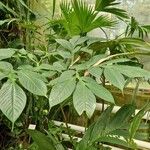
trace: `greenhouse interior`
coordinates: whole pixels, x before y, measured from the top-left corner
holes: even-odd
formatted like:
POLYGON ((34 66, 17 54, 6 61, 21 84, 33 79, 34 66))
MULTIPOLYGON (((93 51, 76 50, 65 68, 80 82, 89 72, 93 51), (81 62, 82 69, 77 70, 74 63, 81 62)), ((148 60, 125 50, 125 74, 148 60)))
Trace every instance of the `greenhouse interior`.
POLYGON ((0 150, 150 150, 150 0, 0 0, 0 150))

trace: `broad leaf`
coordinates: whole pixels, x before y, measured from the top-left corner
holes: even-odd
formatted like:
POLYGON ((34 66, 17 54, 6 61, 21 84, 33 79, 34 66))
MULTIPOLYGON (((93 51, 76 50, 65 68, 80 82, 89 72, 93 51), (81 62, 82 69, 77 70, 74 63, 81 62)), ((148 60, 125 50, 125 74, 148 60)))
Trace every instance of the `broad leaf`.
POLYGON ((35 73, 30 71, 24 70, 25 71, 21 70, 19 72, 18 70, 18 75, 19 81, 25 89, 26 89, 32 93, 36 95, 42 96, 46 96, 47 90, 46 84, 44 82, 38 73, 35 73))
POLYGON ((73 48, 72 44, 68 41, 63 39, 56 39, 57 44, 58 43, 64 48, 71 51, 73 48))
POLYGON ((52 140, 44 134, 36 130, 28 130, 29 135, 30 135, 38 146, 39 148, 39 150, 57 150, 55 147, 55 146, 52 140))
POLYGON ((3 70, 7 70, 5 71, 9 70, 7 71, 13 70, 13 68, 12 64, 9 63, 4 61, 0 61, 0 71, 2 69, 3 70))
POLYGON ((12 81, 6 81, 8 82, 4 83, 0 91, 0 108, 1 110, 9 120, 13 123, 18 119, 24 108, 26 104, 26 96, 24 92, 21 88, 20 86, 15 83, 10 82, 12 81))
POLYGON ((49 85, 55 85, 55 84, 63 82, 68 80, 72 78, 75 73, 75 71, 73 70, 66 70, 68 71, 64 71, 60 76, 60 77, 54 79, 49 82, 49 85))
POLYGON ((5 59, 12 57, 15 52, 15 49, 7 48, 3 49, 0 49, 0 60, 5 59))
POLYGON ((87 41, 87 39, 89 38, 85 37, 74 36, 73 38, 69 40, 72 45, 74 45, 75 48, 77 45, 81 45, 82 44, 86 41, 87 41))
POLYGON ((139 68, 140 67, 129 66, 125 65, 127 66, 123 65, 114 65, 113 68, 119 72, 129 77, 133 78, 137 77, 141 77, 150 78, 150 72, 146 70, 139 68))
POLYGON ((114 100, 114 99, 111 93, 105 88, 104 87, 93 80, 91 81, 92 80, 88 80, 88 82, 86 84, 91 91, 98 97, 106 101, 111 103, 115 103, 114 100))
POLYGON ((75 91, 73 95, 73 103, 75 108, 79 115, 80 115, 85 111, 88 117, 90 118, 93 114, 96 107, 96 99, 94 95, 85 85, 83 81, 79 81, 77 84, 76 90, 75 91))
POLYGON ((125 84, 125 80, 123 75, 114 68, 112 67, 113 68, 107 67, 104 69, 104 75, 106 79, 107 80, 116 87, 120 89, 122 91, 123 91, 125 84))
POLYGON ((107 133, 109 130, 109 132, 114 130, 119 129, 125 125, 129 120, 131 118, 135 111, 135 106, 130 104, 122 106, 112 118, 109 123, 107 127, 107 133))
POLYGON ((100 78, 103 72, 103 71, 104 70, 99 67, 90 67, 92 68, 88 68, 90 69, 88 70, 90 74, 97 78, 100 78))
POLYGON ((97 120, 96 122, 95 122, 90 125, 85 133, 85 134, 82 139, 79 143, 77 147, 78 150, 86 149, 91 145, 95 143, 95 141, 99 139, 104 133, 104 131, 109 120, 111 112, 113 108, 114 107, 108 107, 100 116, 97 120))
POLYGON ((0 72, 0 80, 5 79, 3 78, 7 77, 5 74, 0 72))
POLYGON ((76 82, 74 78, 70 79, 69 79, 63 82, 59 83, 59 82, 55 85, 53 87, 50 94, 49 99, 50 108, 58 104, 59 104, 68 98, 73 92, 75 88, 76 84, 76 82))

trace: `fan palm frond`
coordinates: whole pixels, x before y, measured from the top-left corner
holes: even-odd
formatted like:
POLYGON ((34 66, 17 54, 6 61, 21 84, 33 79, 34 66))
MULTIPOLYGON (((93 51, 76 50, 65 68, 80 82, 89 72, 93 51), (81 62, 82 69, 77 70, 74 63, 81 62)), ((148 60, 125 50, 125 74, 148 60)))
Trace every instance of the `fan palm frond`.
POLYGON ((115 0, 96 0, 95 6, 95 10, 99 11, 106 12, 116 15, 118 17, 125 18, 129 18, 125 10, 114 7, 115 6, 121 3, 119 2, 118 2, 115 0))
POLYGON ((104 16, 103 15, 99 16, 97 11, 95 11, 93 7, 88 5, 88 4, 80 0, 74 0, 70 3, 62 2, 60 6, 61 8, 62 13, 64 17, 65 23, 64 21, 65 26, 69 29, 69 33, 72 35, 80 34, 81 36, 86 35, 86 33, 96 28, 108 27, 112 27, 115 23, 115 22, 110 20, 108 17, 104 16))

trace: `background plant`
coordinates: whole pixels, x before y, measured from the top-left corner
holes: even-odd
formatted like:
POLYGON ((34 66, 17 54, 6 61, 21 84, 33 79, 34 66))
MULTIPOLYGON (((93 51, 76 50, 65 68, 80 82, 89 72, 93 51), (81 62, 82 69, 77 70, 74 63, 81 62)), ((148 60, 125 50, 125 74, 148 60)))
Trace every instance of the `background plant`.
MULTIPOLYGON (((6 28, 5 23, 7 23, 7 26, 17 27, 17 29, 24 33, 18 34, 17 38, 22 39, 29 39, 22 42, 24 46, 18 47, 17 45, 10 47, 10 45, 0 49, 0 78, 1 82, 0 99, 0 108, 2 112, 1 116, 10 129, 10 123, 5 119, 4 114, 12 123, 12 129, 20 131, 16 134, 18 139, 24 142, 23 146, 27 148, 29 143, 27 130, 29 124, 34 123, 40 131, 48 130, 49 120, 62 113, 61 119, 65 120, 67 125, 67 120, 64 111, 66 106, 73 107, 79 115, 84 114, 91 119, 96 107, 96 102, 102 102, 110 105, 114 105, 115 101, 111 93, 107 88, 106 83, 109 83, 119 89, 122 93, 127 83, 132 80, 148 80, 150 76, 150 72, 143 69, 137 58, 132 59, 137 55, 149 55, 149 44, 142 39, 130 37, 131 34, 126 34, 126 37, 119 36, 113 40, 108 38, 107 34, 103 27, 112 28, 117 22, 108 18, 109 17, 98 14, 104 11, 112 14, 125 21, 128 17, 125 11, 112 7, 118 4, 114 0, 107 3, 96 1, 95 8, 89 7, 86 3, 75 0, 70 3, 62 2, 60 6, 63 16, 58 20, 50 27, 55 33, 53 37, 53 42, 45 45, 32 46, 32 41, 34 41, 36 28, 32 31, 24 26, 23 22, 35 25, 32 21, 32 15, 36 17, 25 1, 18 1, 16 7, 12 9, 8 7, 11 3, 7 5, 1 2, 1 7, 4 12, 9 12, 9 16, 4 19, 1 24, 4 30, 6 28), (106 38, 100 39, 95 39, 88 36, 87 33, 95 28, 100 28, 106 34, 106 38), (25 12, 20 16, 20 6, 25 12), (56 22, 60 28, 56 29, 56 22), (65 31, 65 34, 61 34, 60 31, 65 31), (8 17, 12 21, 8 23, 8 17), (18 19, 13 20, 14 16, 18 19)), ((133 140, 136 131, 140 123, 141 117, 149 109, 149 105, 141 110, 139 114, 132 119, 134 112, 136 103, 135 98, 131 105, 123 106, 120 111, 115 114, 112 119, 108 120, 113 107, 108 108, 93 125, 90 126, 82 141, 78 144, 71 143, 74 149, 80 149, 84 145, 85 150, 89 148, 97 149, 95 143, 99 142, 103 145, 112 135, 117 135, 117 138, 112 137, 113 144, 120 144, 124 146, 127 144, 132 148, 135 146, 133 140), (121 141, 118 137, 124 135, 121 133, 111 133, 122 129, 125 123, 117 118, 124 118, 126 124, 129 123, 130 129, 126 129, 128 136, 124 137, 125 141, 121 141), (101 125, 105 129, 101 131, 97 126, 101 125), (91 134, 98 133, 95 140, 91 134), (119 125, 114 129, 118 120, 120 121, 119 125), (90 139, 91 143, 86 144, 90 139)), ((51 141, 48 148, 45 144, 44 149, 56 147, 52 149, 64 149, 62 145, 54 146, 58 139, 49 133, 49 139, 37 131, 30 131, 33 138, 39 146, 39 141, 51 141), (38 134, 40 139, 36 139, 38 134)), ((67 131, 72 142, 72 136, 69 129, 67 131)), ((129 26, 126 31, 131 33, 129 26)), ((143 31, 147 33, 148 29, 143 31)), ((6 38, 11 42, 13 40, 6 38)))

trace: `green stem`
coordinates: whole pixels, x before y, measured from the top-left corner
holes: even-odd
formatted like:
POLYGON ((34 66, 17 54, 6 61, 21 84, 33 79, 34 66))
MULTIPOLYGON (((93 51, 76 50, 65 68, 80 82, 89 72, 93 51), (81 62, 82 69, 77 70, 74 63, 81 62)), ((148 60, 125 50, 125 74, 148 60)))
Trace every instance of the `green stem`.
POLYGON ((136 97, 137 95, 140 82, 139 78, 136 83, 135 89, 134 89, 132 97, 132 104, 136 104, 136 97))
POLYGON ((126 56, 130 55, 128 56, 133 55, 150 55, 150 52, 146 53, 138 52, 127 52, 125 53, 121 53, 112 55, 105 58, 101 59, 94 64, 93 66, 97 66, 106 61, 113 58, 120 56, 126 56))
MULTIPOLYGON (((103 73, 102 75, 102 84, 104 88, 105 86, 105 77, 103 73)), ((102 112, 104 112, 104 107, 105 103, 103 99, 102 101, 102 112)))
POLYGON ((61 108, 61 112, 62 112, 65 123, 68 134, 69 137, 71 142, 73 143, 73 139, 71 135, 70 129, 68 125, 67 118, 64 111, 62 107, 61 108))

